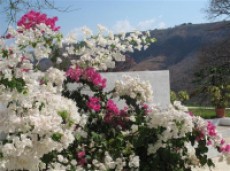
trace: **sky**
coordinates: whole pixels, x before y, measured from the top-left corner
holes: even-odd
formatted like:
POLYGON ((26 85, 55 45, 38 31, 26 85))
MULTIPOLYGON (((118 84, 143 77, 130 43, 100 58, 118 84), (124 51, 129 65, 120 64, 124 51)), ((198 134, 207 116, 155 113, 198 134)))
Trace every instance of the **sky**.
MULTIPOLYGON (((172 27, 185 23, 206 23, 211 21, 207 19, 206 14, 204 10, 208 5, 208 0, 55 0, 56 6, 61 8, 70 7, 72 11, 65 13, 59 12, 52 10, 47 10, 46 13, 50 16, 58 16, 59 20, 57 24, 61 26, 61 31, 64 35, 71 31, 75 30, 78 31, 84 26, 91 28, 96 33, 97 24, 101 24, 105 26, 111 30, 115 32, 126 32, 136 30, 142 31, 147 30, 160 29, 172 27)), ((1 24, 4 18, 0 15, 1 24)), ((1 32, 5 25, 0 29, 1 32)))

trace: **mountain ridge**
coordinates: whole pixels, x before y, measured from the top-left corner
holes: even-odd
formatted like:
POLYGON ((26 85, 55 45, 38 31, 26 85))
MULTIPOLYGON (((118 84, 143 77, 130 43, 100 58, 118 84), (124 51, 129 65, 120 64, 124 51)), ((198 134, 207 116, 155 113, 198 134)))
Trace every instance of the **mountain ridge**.
POLYGON ((175 91, 183 90, 192 91, 194 90, 194 86, 191 84, 194 78, 194 74, 199 63, 199 55, 204 47, 208 47, 223 41, 230 38, 230 21, 223 21, 221 22, 208 23, 194 24, 189 23, 180 25, 172 28, 164 29, 158 30, 160 29, 151 30, 150 32, 151 36, 157 39, 157 42, 150 45, 150 46, 147 50, 138 52, 138 50, 131 54, 128 54, 129 58, 133 58, 132 63, 127 67, 123 67, 123 69, 116 68, 117 71, 132 71, 155 70, 170 70, 170 79, 171 89, 175 91))

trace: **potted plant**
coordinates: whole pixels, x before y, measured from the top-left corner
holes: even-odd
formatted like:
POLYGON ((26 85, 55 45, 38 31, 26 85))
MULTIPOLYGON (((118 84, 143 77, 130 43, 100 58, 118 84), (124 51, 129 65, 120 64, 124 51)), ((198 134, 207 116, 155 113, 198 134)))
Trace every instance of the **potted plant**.
POLYGON ((230 85, 221 85, 217 86, 209 86, 208 88, 208 92, 211 97, 211 102, 215 107, 215 109, 217 117, 224 117, 225 115, 225 109, 230 103, 230 85))

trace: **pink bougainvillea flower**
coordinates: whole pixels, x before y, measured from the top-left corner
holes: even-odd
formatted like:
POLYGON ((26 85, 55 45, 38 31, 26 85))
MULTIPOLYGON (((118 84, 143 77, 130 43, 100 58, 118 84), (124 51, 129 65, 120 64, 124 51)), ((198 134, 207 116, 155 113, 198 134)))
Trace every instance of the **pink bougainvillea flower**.
POLYGON ((101 77, 100 73, 99 73, 93 68, 91 68, 83 69, 77 66, 76 68, 69 68, 67 72, 66 71, 66 76, 67 76, 73 80, 77 81, 77 82, 81 79, 85 80, 91 83, 95 86, 101 89, 105 88, 106 86, 106 79, 101 77))
POLYGON ((28 72, 32 69, 21 69, 21 72, 28 72))
POLYGON ((215 137, 217 134, 216 130, 216 126, 214 125, 209 121, 208 122, 207 129, 209 137, 210 136, 215 137))
POLYGON ((226 153, 230 153, 230 144, 228 144, 226 145, 221 147, 220 150, 221 152, 226 153))
POLYGON ((5 34, 7 35, 0 36, 0 38, 5 39, 15 38, 9 33, 5 34))
POLYGON ((84 77, 87 81, 91 82, 96 86, 103 89, 104 88, 106 87, 106 80, 105 78, 101 78, 103 77, 93 68, 87 68, 84 73, 84 77))
POLYGON ((143 104, 142 109, 144 109, 145 113, 145 115, 147 115, 152 111, 147 104, 143 104))
POLYGON ((106 108, 106 114, 104 118, 104 122, 108 124, 111 124, 115 126, 120 126, 121 128, 125 128, 127 120, 128 121, 129 121, 128 117, 127 110, 119 110, 117 106, 112 99, 110 99, 107 101, 106 108))
POLYGON ((22 26, 26 29, 32 29, 30 28, 34 29, 37 24, 39 24, 43 23, 49 27, 54 31, 58 31, 60 28, 55 25, 57 20, 59 19, 57 17, 49 18, 48 19, 47 15, 42 13, 31 10, 32 11, 30 11, 21 17, 21 18, 17 23, 18 26, 22 26))
POLYGON ((107 102, 106 107, 107 111, 114 113, 116 115, 120 114, 119 113, 119 110, 117 106, 112 99, 109 99, 107 102))
POLYGON ((81 151, 77 153, 78 158, 86 157, 85 156, 85 151, 81 151))
POLYGON ((100 99, 96 97, 90 97, 87 103, 87 106, 88 108, 97 112, 100 111, 101 107, 100 103, 100 99))
POLYGON ((208 147, 210 145, 212 145, 212 141, 210 140, 209 139, 207 143, 208 147))
POLYGON ((106 123, 111 123, 112 121, 115 122, 115 118, 118 119, 115 117, 119 117, 119 110, 116 105, 113 101, 112 99, 109 99, 106 104, 106 114, 104 120, 106 123))
POLYGON ((223 138, 220 143, 222 146, 225 142, 225 140, 223 138))
POLYGON ((205 133, 201 132, 198 133, 200 134, 196 137, 196 141, 199 141, 204 139, 205 137, 205 133))
POLYGON ((188 114, 192 117, 195 115, 190 111, 188 111, 188 114))
POLYGON ((77 160, 81 166, 84 166, 87 162, 85 157, 86 155, 85 151, 79 151, 81 152, 77 152, 77 156, 76 154, 77 160))
POLYGON ((81 77, 83 73, 83 69, 82 69, 78 67, 74 68, 76 69, 72 68, 69 68, 66 73, 66 76, 73 80, 78 82, 81 77))

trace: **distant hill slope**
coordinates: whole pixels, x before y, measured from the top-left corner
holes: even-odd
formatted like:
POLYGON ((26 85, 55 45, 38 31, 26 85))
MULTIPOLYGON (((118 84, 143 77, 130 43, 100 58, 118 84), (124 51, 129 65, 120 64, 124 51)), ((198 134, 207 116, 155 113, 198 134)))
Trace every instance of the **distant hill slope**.
POLYGON ((172 28, 161 30, 155 30, 151 31, 151 35, 157 39, 157 42, 151 45, 146 51, 136 52, 129 54, 135 61, 127 67, 122 66, 124 67, 119 70, 161 70, 168 69, 170 72, 170 76, 171 88, 174 90, 192 90, 193 87, 191 83, 193 79, 193 74, 196 70, 196 66, 198 61, 198 55, 200 52, 201 48, 206 47, 213 44, 230 38, 230 22, 226 22, 221 22, 202 24, 183 24, 179 26, 172 28))

